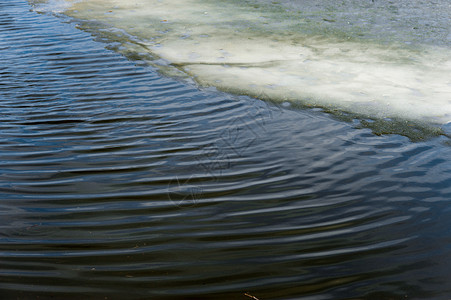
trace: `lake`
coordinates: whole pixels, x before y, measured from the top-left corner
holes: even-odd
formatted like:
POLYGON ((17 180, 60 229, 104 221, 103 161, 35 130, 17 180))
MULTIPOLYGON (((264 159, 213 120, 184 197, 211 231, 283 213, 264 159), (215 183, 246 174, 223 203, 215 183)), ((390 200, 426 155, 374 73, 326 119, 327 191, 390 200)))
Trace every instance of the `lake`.
POLYGON ((205 1, 205 7, 192 0, 181 10, 181 2, 157 1, 161 7, 139 7, 153 0, 130 1, 139 8, 123 8, 125 1, 96 1, 74 3, 13 0, 0 3, 0 299, 449 299, 451 292, 451 164, 449 72, 449 1, 439 1, 430 7, 420 1, 389 4, 377 0, 356 6, 354 1, 343 1, 344 8, 354 7, 358 27, 346 28, 349 15, 337 12, 334 2, 324 1, 322 7, 309 0, 303 6, 295 1, 263 1, 237 2, 205 1), (294 13, 306 26, 299 36, 288 21, 294 13), (211 22, 223 18, 221 24, 204 23, 191 17, 204 8, 211 22), (388 30, 384 25, 395 16, 404 21, 388 30), (368 7, 374 14, 367 20, 360 15, 368 7), (232 45, 221 45, 228 33, 232 45), (153 21, 143 22, 151 10, 153 21), (250 32, 257 43, 247 42, 250 32), (421 23, 425 26, 404 34, 421 23), (302 48, 304 57, 293 51, 302 48), (329 73, 331 65, 340 71, 329 73), (279 20, 280 29, 270 20, 279 20))

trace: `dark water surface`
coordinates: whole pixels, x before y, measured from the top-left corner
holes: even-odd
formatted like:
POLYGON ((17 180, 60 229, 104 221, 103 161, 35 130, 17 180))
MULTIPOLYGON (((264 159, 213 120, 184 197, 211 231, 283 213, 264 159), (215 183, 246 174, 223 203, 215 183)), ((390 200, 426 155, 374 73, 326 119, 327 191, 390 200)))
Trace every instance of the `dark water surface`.
POLYGON ((376 135, 368 129, 358 129, 357 122, 340 121, 320 111, 284 108, 246 97, 228 95, 161 76, 156 71, 113 52, 68 21, 30 11, 30 6, 23 0, 0 1, 0 299, 250 299, 245 293, 264 299, 449 299, 451 295, 451 148, 447 137, 441 136, 419 143, 399 135, 376 135))

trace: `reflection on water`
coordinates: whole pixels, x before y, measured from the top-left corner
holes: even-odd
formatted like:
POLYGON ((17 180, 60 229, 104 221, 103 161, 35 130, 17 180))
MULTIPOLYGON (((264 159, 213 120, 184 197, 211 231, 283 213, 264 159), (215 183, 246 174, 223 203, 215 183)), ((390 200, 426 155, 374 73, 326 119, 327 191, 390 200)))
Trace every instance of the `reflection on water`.
POLYGON ((443 135, 428 141, 414 143, 400 135, 375 135, 368 129, 358 129, 358 121, 344 122, 316 110, 279 106, 246 97, 232 96, 163 77, 152 69, 107 50, 85 33, 75 29, 75 24, 30 11, 25 1, 16 0, 0 4, 0 291, 4 299, 166 299, 249 299, 245 292, 261 299, 447 299, 451 293, 450 273, 451 249, 449 245, 451 174, 449 139, 443 135))

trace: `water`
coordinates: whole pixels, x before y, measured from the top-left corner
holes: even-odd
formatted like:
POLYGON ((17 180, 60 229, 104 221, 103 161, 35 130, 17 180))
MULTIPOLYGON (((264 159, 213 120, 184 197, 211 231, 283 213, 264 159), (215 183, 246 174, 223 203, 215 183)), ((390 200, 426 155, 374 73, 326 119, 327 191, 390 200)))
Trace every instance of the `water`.
POLYGON ((0 2, 0 292, 1 299, 250 299, 245 293, 263 299, 446 299, 451 295, 450 268, 451 185, 450 138, 431 129, 368 118, 359 118, 336 111, 332 114, 316 108, 301 108, 287 101, 280 105, 245 96, 224 93, 212 88, 199 88, 190 82, 161 75, 165 70, 149 66, 144 54, 132 60, 113 50, 118 44, 77 29, 81 23, 67 18, 35 13, 25 0, 0 2))

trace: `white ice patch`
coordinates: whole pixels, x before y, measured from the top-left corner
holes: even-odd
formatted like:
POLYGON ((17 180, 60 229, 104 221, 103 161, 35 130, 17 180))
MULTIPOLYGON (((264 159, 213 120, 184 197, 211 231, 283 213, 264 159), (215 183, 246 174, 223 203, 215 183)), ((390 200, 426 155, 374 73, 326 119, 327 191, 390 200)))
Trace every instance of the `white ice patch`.
MULTIPOLYGON (((338 108, 347 111, 384 118, 397 117, 443 124, 451 121, 451 49, 444 46, 418 45, 414 48, 408 48, 396 43, 377 43, 373 40, 346 39, 329 34, 307 35, 316 26, 294 14, 278 9, 270 10, 266 7, 248 6, 237 1, 189 0, 85 0, 72 6, 66 13, 74 17, 103 24, 106 29, 119 29, 134 37, 133 48, 137 45, 158 56, 193 77, 201 85, 214 86, 222 90, 280 101, 299 101, 306 105, 315 105, 338 108)), ((66 9, 67 2, 54 0, 49 2, 53 9, 66 9)), ((128 39, 122 44, 133 44, 128 39)))
POLYGON ((34 0, 36 1, 31 1, 34 6, 34 10, 38 12, 49 13, 63 13, 73 5, 78 2, 83 1, 81 0, 52 0, 44 1, 34 0))

